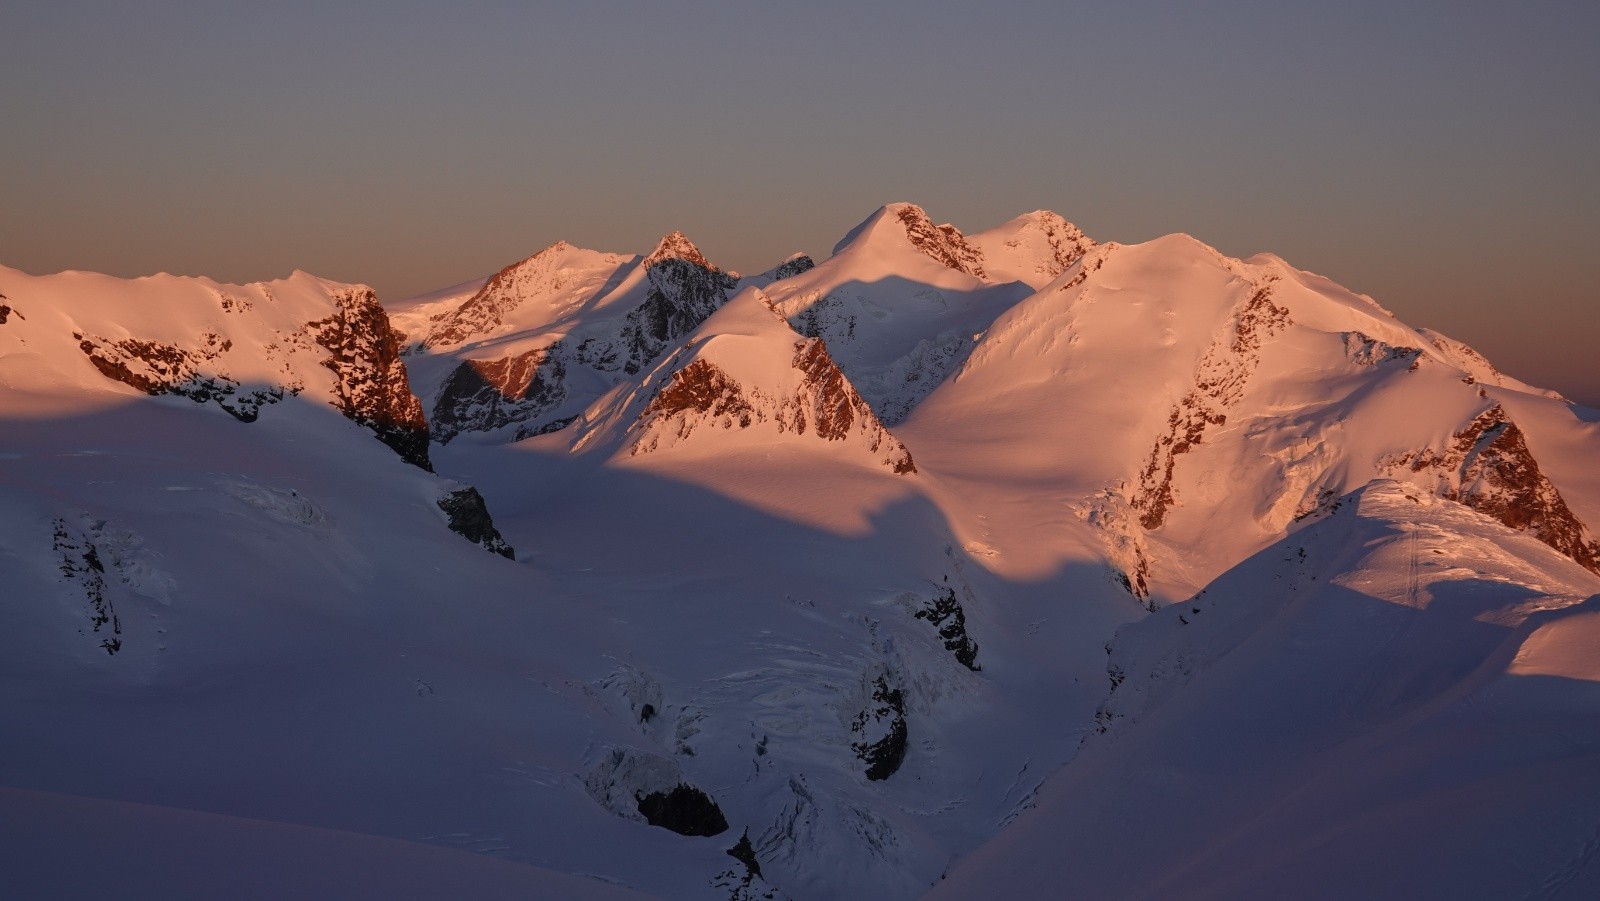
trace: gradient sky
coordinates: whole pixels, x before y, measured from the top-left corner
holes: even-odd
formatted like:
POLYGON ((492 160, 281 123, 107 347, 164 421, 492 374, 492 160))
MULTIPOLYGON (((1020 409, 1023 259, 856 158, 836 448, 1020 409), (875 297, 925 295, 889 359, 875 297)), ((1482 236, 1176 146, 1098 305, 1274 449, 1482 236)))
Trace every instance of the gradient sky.
POLYGON ((1182 230, 1238 257, 1267 249, 1375 298, 1410 324, 1431 326, 1475 345, 1507 372, 1600 407, 1600 62, 1600 3, 1130 2, 643 2, 531 3, 57 2, 0 6, 0 263, 37 273, 77 267, 127 276, 167 271, 241 282, 283 276, 294 268, 372 285, 392 299, 487 274, 559 238, 605 250, 647 252, 661 233, 682 228, 721 266, 760 271, 797 249, 819 255, 882 202, 908 199, 971 232, 1041 206, 1062 213, 1098 239, 1132 242, 1182 230))

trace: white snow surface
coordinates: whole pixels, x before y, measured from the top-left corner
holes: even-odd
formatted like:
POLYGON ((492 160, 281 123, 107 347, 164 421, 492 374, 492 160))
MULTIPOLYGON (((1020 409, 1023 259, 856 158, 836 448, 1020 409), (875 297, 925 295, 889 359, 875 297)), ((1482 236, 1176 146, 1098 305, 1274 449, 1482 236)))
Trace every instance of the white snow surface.
POLYGON ((966 237, 906 203, 881 207, 815 266, 735 280, 675 232, 645 256, 553 246, 493 276, 388 305, 414 391, 430 416, 461 365, 564 354, 522 419, 490 419, 429 450, 437 475, 414 466, 340 414, 326 350, 295 336, 361 289, 305 275, 245 287, 192 278, 0 274, 0 692, 0 871, 33 894, 216 897, 235 858, 267 897, 436 897, 438 885, 476 896, 739 898, 1089 897, 1594 897, 1600 890, 1600 578, 1578 562, 1600 516, 1600 415, 1503 375, 1462 345, 1403 324, 1372 301, 1269 255, 1236 261, 1182 234, 1132 246, 1096 242, 1042 210, 966 237), (154 342, 186 351, 194 379, 228 379, 240 392, 289 388, 245 422, 218 403, 145 393, 106 376, 81 346, 85 340, 154 342), (713 799, 728 829, 706 837, 650 825, 641 800, 681 784, 713 799), (437 499, 468 484, 480 492, 515 561, 454 534, 437 499), (825 397, 795 361, 810 348, 838 364, 825 397), (702 362, 721 374, 714 403, 681 374, 702 362), (832 439, 813 425, 854 398, 862 405, 832 439))

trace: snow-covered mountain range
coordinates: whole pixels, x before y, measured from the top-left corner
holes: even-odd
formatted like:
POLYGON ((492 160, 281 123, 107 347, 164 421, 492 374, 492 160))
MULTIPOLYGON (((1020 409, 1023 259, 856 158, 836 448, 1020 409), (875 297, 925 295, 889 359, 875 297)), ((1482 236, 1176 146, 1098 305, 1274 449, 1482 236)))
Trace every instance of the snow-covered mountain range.
POLYGON ((723 271, 678 232, 641 257, 554 244, 488 278, 404 301, 300 273, 266 284, 0 270, 0 650, 2 871, 29 896, 437 896, 463 885, 476 897, 1591 898, 1600 888, 1600 414, 1503 374, 1470 348, 1271 255, 1234 260, 1183 234, 1132 246, 1099 241, 1043 210, 970 235, 902 202, 878 209, 821 259, 798 254, 757 276, 723 271))

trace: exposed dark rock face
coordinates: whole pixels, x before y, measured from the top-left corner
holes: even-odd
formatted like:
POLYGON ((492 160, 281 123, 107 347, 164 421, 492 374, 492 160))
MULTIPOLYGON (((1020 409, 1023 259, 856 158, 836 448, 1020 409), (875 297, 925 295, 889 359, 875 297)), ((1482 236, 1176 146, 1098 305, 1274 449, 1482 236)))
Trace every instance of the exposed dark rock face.
POLYGON ((950 224, 934 225, 923 210, 913 205, 907 205, 899 210, 898 216, 911 243, 927 256, 952 269, 980 278, 985 278, 981 251, 970 245, 960 231, 950 224))
POLYGON ((516 433, 515 440, 519 441, 525 438, 553 433, 569 426, 578 420, 578 414, 549 421, 534 427, 520 427, 516 433))
POLYGON ((743 874, 732 868, 722 872, 712 881, 712 887, 727 891, 728 901, 769 901, 778 897, 775 891, 764 887, 764 878, 747 829, 733 848, 725 852, 742 864, 743 874))
POLYGON ((834 295, 829 295, 803 308, 790 322, 793 328, 804 337, 840 341, 854 340, 857 320, 854 314, 844 312, 844 301, 834 295))
POLYGON ((866 764, 866 775, 869 780, 880 781, 891 777, 903 763, 908 743, 908 730, 905 714, 903 689, 890 687, 887 676, 880 675, 874 682, 870 705, 857 716, 851 728, 862 740, 853 743, 852 748, 860 760, 866 764))
POLYGON ((691 362, 674 373, 669 383, 660 390, 641 414, 641 419, 668 417, 687 412, 693 412, 715 417, 726 416, 737 422, 740 428, 749 427, 754 420, 754 411, 738 384, 723 370, 707 360, 699 359, 691 362))
POLYGON ((1510 419, 1498 403, 1480 414, 1454 437, 1444 450, 1427 449, 1408 453, 1390 463, 1390 469, 1405 468, 1416 474, 1433 474, 1436 493, 1485 514, 1514 529, 1528 533, 1593 572, 1600 573, 1600 543, 1591 538, 1585 525, 1574 515, 1554 485, 1545 477, 1528 447, 1521 429, 1510 419))
POLYGON ((231 342, 214 334, 205 335, 205 345, 197 351, 189 351, 173 345, 129 338, 115 341, 75 333, 80 349, 98 371, 107 377, 153 396, 169 394, 187 397, 199 403, 214 401, 231 415, 243 422, 255 422, 262 407, 283 400, 284 389, 274 386, 242 391, 238 382, 224 374, 202 375, 201 368, 215 368, 217 359, 231 347, 231 342))
POLYGON ((483 498, 475 487, 468 486, 451 492, 438 500, 437 505, 448 515, 450 529, 486 549, 509 559, 514 559, 514 549, 505 542, 493 523, 483 498))
POLYGON ((979 645, 967 634, 965 614, 953 588, 946 588, 943 594, 928 602, 927 606, 914 613, 915 618, 927 620, 936 627, 946 649, 951 652, 962 665, 975 672, 980 671, 982 667, 975 663, 979 645))
POLYGON ((815 267, 815 263, 809 255, 799 254, 764 274, 766 278, 776 281, 791 277, 808 271, 815 267))
POLYGON ((61 555, 59 567, 63 579, 77 584, 84 593, 93 634, 100 637, 99 646, 111 656, 122 649, 122 629, 120 620, 107 593, 104 564, 101 560, 98 549, 88 536, 77 530, 69 529, 65 521, 59 518, 53 521, 53 550, 61 555))
POLYGON ((643 303, 627 315, 619 335, 613 338, 589 338, 579 345, 577 355, 580 362, 602 371, 620 370, 635 375, 659 357, 669 344, 690 333, 712 313, 725 303, 737 280, 710 264, 697 248, 680 232, 675 232, 662 239, 656 250, 643 261, 650 288, 643 303))
POLYGON ((7 299, 5 295, 0 294, 0 325, 6 324, 9 318, 14 312, 18 319, 25 320, 26 317, 9 305, 3 302, 7 299))
POLYGON ((747 389, 710 360, 696 359, 679 369, 640 414, 639 422, 648 433, 633 446, 634 454, 654 451, 662 431, 682 438, 708 423, 720 428, 747 428, 760 423, 775 422, 781 430, 803 435, 812 432, 826 441, 847 440, 854 436, 897 475, 917 472, 910 453, 878 420, 829 355, 821 339, 807 339, 796 343, 791 365, 803 375, 795 394, 776 398, 755 389, 747 389))
POLYGON ((666 792, 639 793, 636 797, 639 812, 650 824, 687 836, 714 836, 728 830, 728 823, 719 807, 711 797, 696 787, 681 783, 666 792))
POLYGON ((1420 367, 1422 351, 1420 348, 1395 346, 1366 335, 1358 331, 1344 333, 1344 339, 1347 355, 1358 364, 1366 366, 1375 366, 1388 363, 1405 363, 1409 371, 1415 371, 1420 367))
POLYGON ((1201 443, 1207 428, 1226 424, 1226 410, 1241 400, 1246 384, 1259 363, 1262 344, 1292 324, 1288 310, 1271 301, 1272 281, 1268 280, 1234 311, 1233 327, 1225 340, 1215 340, 1206 353, 1195 376, 1194 385, 1171 411, 1166 432, 1157 439, 1140 478, 1139 492, 1133 504, 1141 513, 1140 524, 1150 531, 1162 526, 1167 511, 1175 502, 1172 486, 1176 458, 1201 443))
POLYGON ((336 375, 333 404, 350 420, 368 428, 407 462, 431 472, 428 450, 428 426, 420 402, 410 389, 406 368, 400 358, 400 340, 372 291, 358 288, 335 296, 336 312, 326 319, 308 323, 306 329, 315 342, 331 353, 322 363, 336 375))
POLYGON ((746 830, 733 848, 729 849, 726 853, 745 865, 748 871, 756 877, 762 877, 762 872, 758 861, 746 830))
POLYGON ((798 345, 791 365, 804 374, 804 384, 809 388, 798 397, 798 414, 793 424, 795 431, 803 435, 809 422, 819 436, 829 440, 842 440, 848 436, 858 417, 864 420, 872 415, 828 353, 824 342, 819 339, 808 339, 798 345))
POLYGON ((1035 221, 1037 226, 1044 235, 1052 253, 1051 259, 1040 264, 1041 272, 1052 279, 1060 275, 1082 258, 1095 244, 1081 229, 1052 212, 1040 211, 1035 221))
POLYGON ((456 368, 446 381, 434 406, 431 425, 433 439, 446 443, 465 431, 488 431, 533 419, 559 405, 567 396, 562 344, 557 342, 550 346, 514 356, 490 360, 467 360, 456 368))

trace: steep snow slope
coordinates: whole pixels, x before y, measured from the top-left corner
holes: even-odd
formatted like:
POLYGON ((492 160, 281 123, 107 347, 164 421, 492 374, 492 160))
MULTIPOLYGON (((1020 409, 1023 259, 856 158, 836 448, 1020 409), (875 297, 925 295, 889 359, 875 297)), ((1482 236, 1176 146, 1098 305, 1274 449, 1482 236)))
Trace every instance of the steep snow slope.
POLYGON ((1053 896, 1065 877, 1082 897, 1238 898, 1591 897, 1600 889, 1600 818, 1593 800, 1600 795, 1600 690, 1590 658, 1599 642, 1600 580, 1525 536, 1461 507, 1398 483, 1377 483, 1340 501, 1339 510, 1229 571, 1193 599, 1120 631, 1110 646, 1111 693, 1101 715, 1105 733, 1090 736, 1078 758, 1045 784, 1036 808, 955 869, 932 897, 1053 896))
POLYGON ((667 348, 690 332, 726 301, 737 280, 713 266, 683 234, 675 232, 664 237, 652 253, 642 258, 596 253, 560 242, 490 278, 477 293, 451 307, 449 301, 410 304, 401 325, 413 335, 422 396, 429 401, 435 439, 445 443, 464 433, 496 433, 516 424, 518 437, 558 428, 609 388, 651 366, 667 348))
POLYGON ((1582 479, 1569 481, 1570 503, 1529 452, 1546 426, 1557 435, 1576 433, 1581 425, 1542 397, 1480 384, 1425 339, 1370 301, 1269 257, 1234 261, 1183 235, 1135 246, 1097 245, 1053 283, 998 317, 957 372, 930 395, 899 431, 927 470, 942 474, 973 498, 1013 497, 1021 516, 956 526, 1021 566, 1037 570, 1079 553, 1070 534, 1076 528, 1029 498, 1045 493, 1099 530, 1105 553, 1137 594, 1170 600, 1186 595, 1332 499, 1376 477, 1405 478, 1484 509, 1499 508, 1501 520, 1536 531, 1575 559, 1592 560, 1593 536, 1575 510, 1587 510, 1593 490, 1582 479), (1476 442, 1495 443, 1508 428, 1517 431, 1486 457, 1476 442), (1541 410, 1522 425, 1510 411, 1541 410))
POLYGON ((915 473, 914 462, 904 446, 886 430, 832 360, 822 339, 800 337, 774 310, 769 300, 756 288, 747 288, 706 321, 701 328, 638 384, 622 386, 584 414, 570 430, 576 450, 595 445, 624 447, 628 456, 668 450, 683 445, 718 454, 745 443, 768 448, 787 435, 813 446, 819 442, 832 443, 899 473, 915 473))
POLYGON ((1020 281, 1035 289, 1041 288, 1058 277, 1096 244, 1078 228, 1052 211, 1040 210, 1025 214, 993 228, 970 236, 967 241, 981 256, 988 278, 996 282, 1020 281))
POLYGON ((898 202, 881 208, 842 239, 830 257, 812 268, 764 288, 778 310, 803 336, 824 338, 832 355, 887 426, 894 427, 963 360, 975 339, 1001 311, 1029 293, 1026 284, 997 284, 986 276, 981 252, 952 226, 935 226, 919 206, 898 202))

